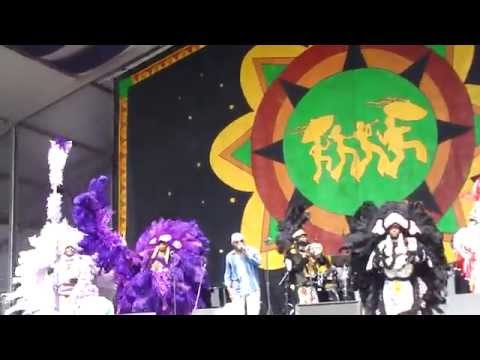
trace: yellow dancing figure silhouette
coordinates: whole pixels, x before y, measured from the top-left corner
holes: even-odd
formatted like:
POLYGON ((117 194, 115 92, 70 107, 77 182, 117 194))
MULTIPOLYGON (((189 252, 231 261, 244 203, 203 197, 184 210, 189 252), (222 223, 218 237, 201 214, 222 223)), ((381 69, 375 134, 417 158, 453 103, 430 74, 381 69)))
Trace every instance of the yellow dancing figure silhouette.
POLYGON ((423 119, 427 115, 427 111, 420 107, 412 103, 408 100, 398 99, 387 99, 380 102, 374 103, 383 106, 383 110, 387 117, 385 121, 386 129, 382 135, 377 129, 377 136, 380 142, 387 147, 388 150, 394 153, 395 157, 388 165, 385 169, 385 173, 396 179, 398 175, 399 168, 405 159, 405 151, 408 149, 414 149, 417 160, 424 163, 427 163, 427 151, 423 143, 417 140, 406 141, 404 137, 407 133, 411 131, 411 127, 405 126, 396 127, 396 120, 411 121, 417 121, 423 119))
POLYGON ((327 143, 324 147, 321 143, 321 139, 312 146, 309 153, 315 161, 316 171, 313 177, 313 181, 318 184, 320 180, 322 173, 322 165, 324 161, 326 170, 330 173, 332 172, 332 160, 330 156, 323 155, 323 151, 327 150, 330 145, 330 141, 327 140, 327 143))
POLYGON ((357 170, 359 159, 356 150, 348 146, 344 143, 346 139, 354 138, 352 136, 348 137, 342 134, 342 127, 339 125, 335 125, 330 132, 329 139, 331 139, 336 143, 337 147, 337 153, 340 159, 339 163, 336 166, 330 173, 333 179, 338 182, 342 174, 347 159, 346 158, 347 155, 351 155, 353 159, 350 169, 350 173, 358 182, 360 178, 359 178, 357 170))
POLYGON ((309 124, 304 130, 303 134, 302 143, 313 143, 312 147, 310 148, 309 155, 313 158, 316 168, 313 178, 313 181, 318 184, 322 175, 323 169, 323 163, 327 163, 325 165, 326 170, 331 173, 332 169, 332 157, 322 154, 327 150, 331 143, 327 140, 326 145, 322 145, 322 138, 332 125, 334 121, 334 117, 332 115, 328 115, 312 119, 309 124))
POLYGON ((377 168, 378 173, 383 177, 388 168, 389 164, 389 160, 383 149, 378 145, 370 141, 369 139, 372 135, 372 124, 367 124, 362 121, 356 122, 356 130, 353 135, 354 138, 358 140, 360 147, 365 154, 365 157, 359 161, 357 168, 357 174, 360 179, 363 176, 368 166, 373 158, 373 154, 377 154, 379 157, 377 168))

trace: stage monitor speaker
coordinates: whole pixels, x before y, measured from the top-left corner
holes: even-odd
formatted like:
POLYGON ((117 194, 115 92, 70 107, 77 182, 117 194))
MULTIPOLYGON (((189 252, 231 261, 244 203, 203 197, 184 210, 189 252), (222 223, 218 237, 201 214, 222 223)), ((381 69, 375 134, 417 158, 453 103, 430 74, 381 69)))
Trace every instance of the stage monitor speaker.
POLYGON ((444 311, 444 315, 480 315, 480 295, 472 294, 455 294, 457 295, 448 296, 446 304, 441 306, 442 310, 444 311))
POLYGON ((227 295, 226 288, 224 287, 212 287, 209 289, 210 295, 208 307, 215 308, 219 308, 223 307, 226 303, 227 299, 227 295))
POLYGON ((221 315, 222 313, 222 308, 210 308, 206 309, 198 309, 193 311, 192 314, 193 315, 221 315))
POLYGON ((345 301, 341 302, 325 302, 317 304, 309 305, 296 305, 296 315, 361 315, 361 306, 359 301, 345 301))

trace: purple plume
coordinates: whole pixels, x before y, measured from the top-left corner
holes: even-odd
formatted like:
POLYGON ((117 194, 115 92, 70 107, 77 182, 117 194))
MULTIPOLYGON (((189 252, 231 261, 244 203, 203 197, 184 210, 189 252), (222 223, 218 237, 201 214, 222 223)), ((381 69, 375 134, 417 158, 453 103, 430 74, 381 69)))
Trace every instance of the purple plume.
POLYGON ((135 251, 129 249, 123 243, 120 235, 111 228, 112 211, 109 206, 106 190, 109 178, 102 176, 91 181, 88 191, 75 197, 74 202, 73 217, 78 229, 86 234, 80 244, 85 254, 95 255, 97 264, 102 269, 107 272, 114 269, 117 286, 116 300, 117 312, 121 313, 140 312, 154 312, 158 314, 173 314, 176 307, 176 314, 190 314, 194 308, 199 287, 207 288, 205 263, 209 248, 209 242, 195 221, 189 221, 162 219, 153 222, 140 237, 137 242, 135 251), (159 241, 159 236, 171 235, 167 245, 171 248, 171 257, 167 264, 168 272, 155 272, 150 269, 152 254, 159 241))
POLYGON ((54 137, 54 142, 63 150, 66 152, 67 152, 71 149, 72 143, 72 142, 64 138, 64 137, 59 136, 55 138, 54 137))

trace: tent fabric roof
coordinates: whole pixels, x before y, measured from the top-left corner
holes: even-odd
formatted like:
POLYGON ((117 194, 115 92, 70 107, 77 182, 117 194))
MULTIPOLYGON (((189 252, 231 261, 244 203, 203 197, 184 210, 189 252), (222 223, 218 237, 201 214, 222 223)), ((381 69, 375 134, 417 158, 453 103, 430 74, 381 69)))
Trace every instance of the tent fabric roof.
MULTIPOLYGON (((64 213, 69 214, 70 208, 68 203, 72 196, 85 189, 90 178, 102 174, 111 175, 113 163, 114 135, 114 115, 113 76, 145 57, 162 51, 171 46, 165 45, 21 45, 15 46, 0 46, 0 122, 0 229, 0 250, 8 239, 8 230, 10 194, 11 139, 7 129, 17 124, 17 140, 16 223, 18 232, 37 232, 45 220, 45 201, 48 194, 48 170, 47 155, 50 137, 61 135, 74 141, 74 147, 65 170, 66 203, 64 213)), ((23 237, 16 246, 16 252, 23 247, 23 237)))

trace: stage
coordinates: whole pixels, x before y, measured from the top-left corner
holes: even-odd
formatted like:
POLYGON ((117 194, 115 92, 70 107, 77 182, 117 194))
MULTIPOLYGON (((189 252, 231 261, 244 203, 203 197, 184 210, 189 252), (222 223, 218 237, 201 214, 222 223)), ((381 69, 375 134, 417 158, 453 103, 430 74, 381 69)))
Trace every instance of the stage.
MULTIPOLYGON (((312 305, 301 305, 297 306, 296 315, 302 316, 307 315, 325 315, 323 316, 339 315, 346 316, 361 315, 361 304, 357 301, 347 301, 345 302, 328 302, 312 305)), ((448 303, 441 307, 445 314, 438 314, 441 315, 480 315, 480 296, 472 294, 458 294, 448 297, 447 302, 448 303)), ((228 315, 228 309, 223 308, 203 309, 196 310, 192 315, 228 315)))

